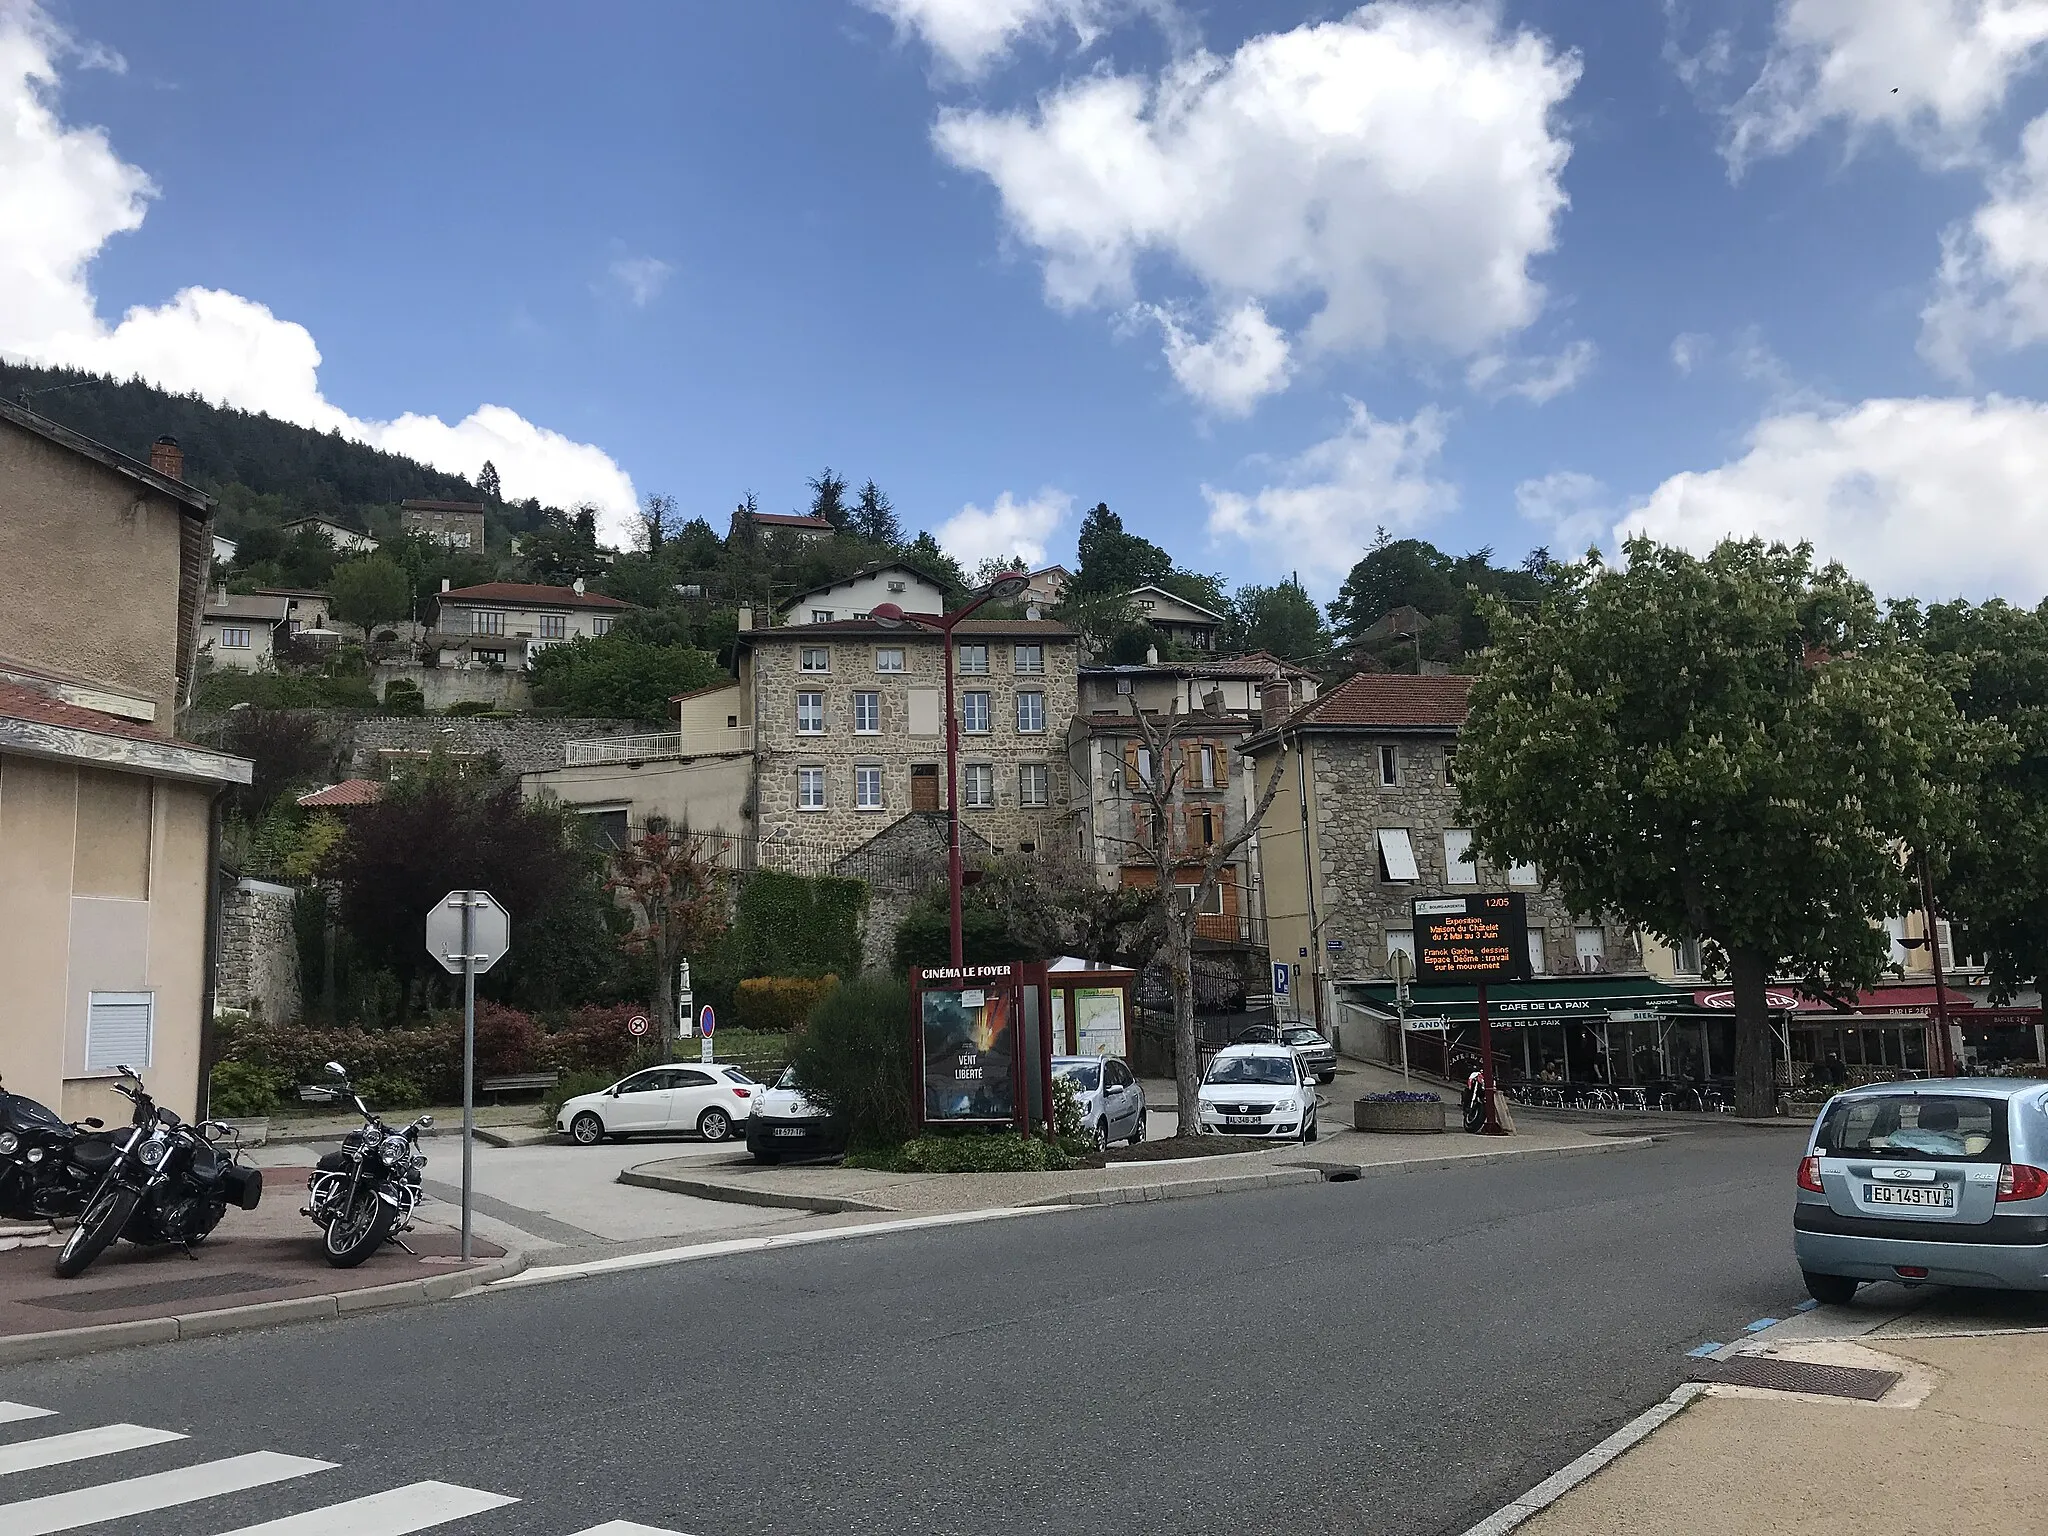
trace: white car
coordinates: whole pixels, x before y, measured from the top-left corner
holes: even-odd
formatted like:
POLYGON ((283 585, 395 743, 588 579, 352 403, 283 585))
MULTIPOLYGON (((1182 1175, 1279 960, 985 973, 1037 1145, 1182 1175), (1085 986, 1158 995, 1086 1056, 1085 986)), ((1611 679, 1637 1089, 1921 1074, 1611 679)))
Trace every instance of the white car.
POLYGON ((1200 1116, 1197 1134, 1296 1139, 1305 1143, 1318 1139, 1317 1095, 1312 1075, 1295 1050, 1284 1044, 1235 1044, 1220 1050, 1212 1060, 1199 1089, 1200 1116))
POLYGON ((1072 1084, 1082 1115, 1082 1127, 1101 1148, 1119 1140, 1135 1146, 1145 1140, 1146 1106, 1143 1088, 1124 1061, 1114 1058, 1054 1056, 1051 1064, 1054 1077, 1072 1084))
POLYGON ((721 1141, 733 1134, 735 1123, 748 1119, 760 1085, 737 1068, 719 1064, 679 1064, 651 1068, 632 1074, 604 1090, 567 1099, 558 1113, 555 1127, 581 1146, 597 1145, 607 1137, 621 1141, 634 1134, 679 1134, 692 1131, 709 1141, 721 1141))

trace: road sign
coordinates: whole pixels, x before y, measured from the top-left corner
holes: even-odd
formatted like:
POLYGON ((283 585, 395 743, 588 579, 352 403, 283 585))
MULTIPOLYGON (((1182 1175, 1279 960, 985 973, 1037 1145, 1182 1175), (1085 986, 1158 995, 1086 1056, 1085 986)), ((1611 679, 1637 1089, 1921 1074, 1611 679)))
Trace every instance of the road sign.
POLYGON ((1333 938, 1326 941, 1326 949, 1331 953, 1342 953, 1346 947, 1346 943, 1343 939, 1333 938))
POLYGON ((1412 929, 1417 950, 1415 978, 1418 984, 1481 984, 1529 979, 1530 971, 1525 897, 1518 893, 1413 900, 1412 929))
POLYGON ((628 1019, 626 1027, 629 1035, 636 1037, 644 1036, 648 1033, 650 1026, 648 1018, 643 1015, 634 1015, 628 1019))
POLYGON ((1290 991, 1291 969, 1286 962, 1275 962, 1272 967, 1273 977, 1272 991, 1276 998, 1288 996, 1290 991))
POLYGON ((475 974, 486 972, 509 950, 509 913, 486 892, 451 891, 429 913, 425 928, 426 947, 435 960, 451 974, 463 975, 463 938, 464 896, 470 896, 471 946, 475 974))
POLYGON ((700 1023, 700 1032, 707 1038, 713 1034, 716 1022, 713 1006, 708 1004, 702 1008, 700 1023))

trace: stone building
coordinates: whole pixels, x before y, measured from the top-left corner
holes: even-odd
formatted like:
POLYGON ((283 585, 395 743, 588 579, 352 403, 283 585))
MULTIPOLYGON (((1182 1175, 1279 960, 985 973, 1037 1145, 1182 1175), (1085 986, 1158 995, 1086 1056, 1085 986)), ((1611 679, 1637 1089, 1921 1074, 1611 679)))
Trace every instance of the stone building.
POLYGON ((1596 914, 1574 913, 1529 865, 1497 867, 1474 856, 1455 785, 1456 744, 1465 715, 1470 678, 1361 673, 1312 702, 1292 708, 1285 688, 1268 688, 1262 728, 1243 744, 1261 789, 1274 771, 1285 776, 1259 831, 1264 913, 1273 968, 1288 967, 1287 993, 1299 1013, 1334 1022, 1337 984, 1386 981, 1390 950, 1413 952, 1411 900, 1500 889, 1526 894, 1529 922, 1526 940, 1533 976, 1557 980, 1641 974, 1641 946, 1631 929, 1596 914))
POLYGON ((404 529, 442 544, 452 550, 482 555, 485 546, 484 503, 431 499, 410 499, 400 502, 404 529))

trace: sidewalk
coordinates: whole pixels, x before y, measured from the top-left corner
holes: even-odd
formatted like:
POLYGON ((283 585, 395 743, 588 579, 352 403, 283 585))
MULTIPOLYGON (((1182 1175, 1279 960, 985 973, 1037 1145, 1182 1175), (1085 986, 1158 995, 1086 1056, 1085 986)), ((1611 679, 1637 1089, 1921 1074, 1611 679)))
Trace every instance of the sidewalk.
MULTIPOLYGON (((1720 1384, 1680 1390, 1692 1399, 1653 1433, 1524 1523, 1482 1523, 1474 1532, 1515 1530, 1525 1536, 1716 1536, 1769 1531, 1775 1536, 1830 1536, 1847 1531, 1884 1531, 1890 1536, 1944 1536, 1953 1532, 2021 1532, 2048 1529, 2048 1460, 2039 1450, 2048 1423, 2048 1328, 1971 1335, 1925 1332, 1922 1320, 1903 1320, 1865 1332, 1850 1314, 1824 1308, 1770 1333, 1735 1357, 1890 1371, 1899 1378, 1877 1402, 1720 1384)), ((2037 1320, 2048 1321, 2046 1304, 2031 1310, 2037 1320)))

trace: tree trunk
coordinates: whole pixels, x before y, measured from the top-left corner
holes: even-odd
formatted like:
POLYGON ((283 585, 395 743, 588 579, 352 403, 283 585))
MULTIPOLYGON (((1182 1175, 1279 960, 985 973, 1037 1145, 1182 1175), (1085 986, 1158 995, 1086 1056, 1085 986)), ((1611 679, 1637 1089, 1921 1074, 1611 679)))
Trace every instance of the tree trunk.
POLYGON ((1165 923, 1170 981, 1174 1008, 1174 1047, 1178 1135, 1193 1137, 1199 1124, 1199 1067, 1192 971, 1192 911, 1186 914, 1173 910, 1174 904, 1169 896, 1165 923))
POLYGON ((1737 1113, 1745 1117, 1766 1118, 1775 1114, 1775 1093, 1772 1064, 1773 1050, 1768 1022, 1766 990, 1768 963, 1763 953, 1754 949, 1729 949, 1736 1020, 1735 1101, 1737 1113))
POLYGON ((650 946, 654 965, 651 1029, 661 1048, 661 1060, 671 1060, 673 1042, 677 1025, 674 990, 674 961, 658 942, 650 946))

